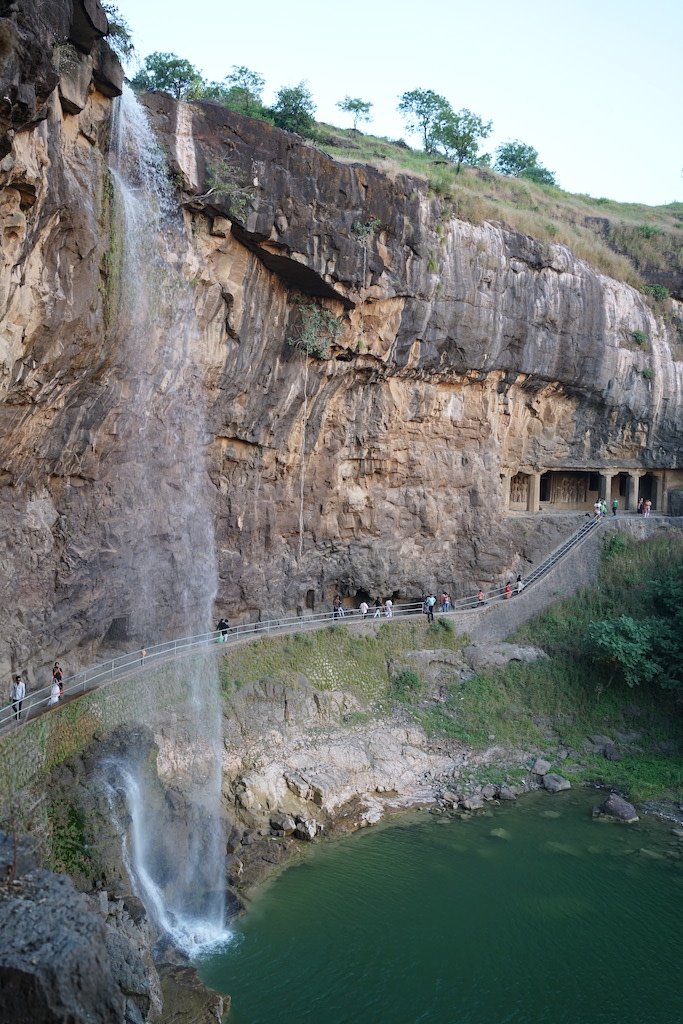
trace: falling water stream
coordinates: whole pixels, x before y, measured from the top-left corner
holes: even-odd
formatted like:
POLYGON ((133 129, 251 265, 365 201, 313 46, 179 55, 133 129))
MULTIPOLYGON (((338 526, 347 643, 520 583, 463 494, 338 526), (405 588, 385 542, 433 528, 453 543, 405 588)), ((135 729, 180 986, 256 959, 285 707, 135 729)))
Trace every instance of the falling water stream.
MULTIPOLYGON (((170 626, 187 634, 210 630, 217 582, 210 489, 205 456, 208 441, 202 374, 202 349, 191 289, 181 270, 188 245, 163 155, 132 91, 125 89, 115 108, 110 159, 113 192, 109 330, 114 336, 122 409, 117 428, 125 471, 121 473, 122 508, 135 544, 127 566, 131 629, 141 646, 167 634, 170 626)), ((164 725, 167 741, 180 755, 182 778, 172 818, 167 798, 150 768, 133 750, 127 759, 109 760, 103 768, 113 814, 120 827, 126 864, 137 892, 156 924, 177 946, 192 954, 225 938, 224 916, 225 868, 220 809, 222 722, 218 675, 211 658, 198 667, 190 661, 181 666, 185 702, 164 725), (177 834, 179 819, 183 821, 182 835, 177 834)))

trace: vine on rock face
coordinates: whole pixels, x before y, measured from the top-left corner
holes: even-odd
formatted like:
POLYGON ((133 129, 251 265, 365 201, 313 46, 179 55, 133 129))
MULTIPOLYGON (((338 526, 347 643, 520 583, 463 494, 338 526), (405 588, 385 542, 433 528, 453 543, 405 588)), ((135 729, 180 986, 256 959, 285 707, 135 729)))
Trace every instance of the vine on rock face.
POLYGON ((286 339, 288 345, 299 349, 309 355, 322 360, 328 358, 330 345, 336 340, 342 329, 341 321, 337 319, 331 311, 313 301, 297 303, 298 315, 292 331, 286 339))

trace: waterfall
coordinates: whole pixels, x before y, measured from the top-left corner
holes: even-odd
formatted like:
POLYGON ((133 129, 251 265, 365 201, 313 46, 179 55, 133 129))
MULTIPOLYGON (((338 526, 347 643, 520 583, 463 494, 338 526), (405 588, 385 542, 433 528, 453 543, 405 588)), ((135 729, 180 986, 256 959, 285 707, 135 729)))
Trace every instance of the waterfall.
MULTIPOLYGON (((116 428, 118 448, 116 483, 121 532, 127 537, 129 554, 119 569, 126 579, 111 582, 128 595, 131 633, 143 647, 170 634, 210 632, 217 581, 210 482, 206 462, 208 438, 202 368, 202 348, 190 284, 180 272, 189 246, 162 152, 132 91, 127 88, 115 105, 110 161, 113 189, 108 288, 108 328, 117 357, 113 373, 122 396, 116 428)), ((212 658, 204 658, 199 668, 190 658, 178 668, 188 698, 164 723, 165 736, 183 755, 183 777, 177 780, 190 819, 182 843, 174 834, 168 799, 159 799, 159 787, 133 750, 128 761, 109 762, 106 775, 109 792, 126 801, 127 815, 119 817, 127 862, 133 885, 156 924, 189 954, 225 936, 225 852, 221 814, 222 713, 218 673, 212 658)))

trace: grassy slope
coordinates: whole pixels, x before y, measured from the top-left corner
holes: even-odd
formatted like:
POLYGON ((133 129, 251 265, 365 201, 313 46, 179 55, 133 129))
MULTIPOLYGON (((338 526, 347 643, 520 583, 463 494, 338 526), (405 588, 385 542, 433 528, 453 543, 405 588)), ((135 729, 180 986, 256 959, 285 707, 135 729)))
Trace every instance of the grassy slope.
POLYGON ((567 193, 556 187, 537 185, 529 181, 500 175, 488 169, 463 166, 459 175, 452 164, 418 150, 408 149, 386 139, 319 124, 314 144, 339 161, 371 163, 390 176, 405 172, 425 180, 431 192, 443 199, 453 216, 475 223, 498 221, 533 237, 566 245, 574 254, 608 275, 627 282, 642 290, 649 275, 668 270, 679 270, 683 264, 683 202, 655 207, 567 193))

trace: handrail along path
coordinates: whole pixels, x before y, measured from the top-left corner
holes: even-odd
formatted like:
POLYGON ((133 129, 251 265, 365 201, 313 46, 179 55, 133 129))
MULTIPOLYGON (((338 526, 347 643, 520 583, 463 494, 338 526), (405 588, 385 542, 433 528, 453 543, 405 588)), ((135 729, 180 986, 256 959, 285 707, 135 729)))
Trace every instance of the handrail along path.
MULTIPOLYGON (((229 627, 226 632, 217 630, 167 641, 90 666, 63 680, 63 695, 77 696, 167 662, 172 662, 190 654, 223 643, 231 645, 258 637, 305 631, 348 621, 356 623, 388 619, 383 607, 379 616, 373 607, 364 617, 357 609, 344 609, 342 613, 331 611, 309 616, 286 616, 263 621, 244 623, 229 627)), ((532 569, 522 582, 525 589, 537 583, 569 553, 583 543, 600 525, 602 518, 593 518, 584 524, 545 559, 532 569)), ((21 719, 17 721, 12 702, 0 708, 0 734, 15 725, 25 722, 46 710, 50 705, 51 685, 29 692, 22 701, 21 719)), ((455 600, 443 615, 474 611, 497 600, 505 599, 505 586, 486 590, 483 602, 475 596, 455 600)), ((423 601, 394 605, 391 618, 419 617, 424 614, 423 601)))

